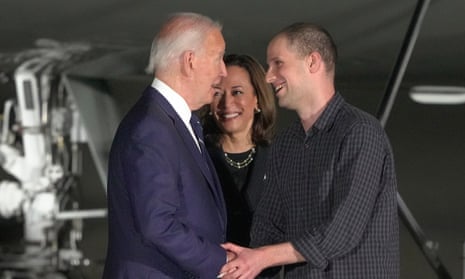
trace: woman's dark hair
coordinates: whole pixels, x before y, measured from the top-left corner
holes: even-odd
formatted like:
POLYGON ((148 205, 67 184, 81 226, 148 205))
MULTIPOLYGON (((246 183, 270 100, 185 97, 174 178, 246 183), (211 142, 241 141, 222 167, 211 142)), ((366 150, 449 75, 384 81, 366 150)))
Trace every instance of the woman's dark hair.
MULTIPOLYGON (((224 57, 225 66, 237 66, 246 70, 250 77, 251 82, 258 101, 258 108, 262 111, 255 113, 252 128, 252 141, 254 144, 267 145, 270 143, 275 131, 276 107, 273 92, 271 85, 266 82, 265 75, 265 71, 261 64, 255 59, 249 55, 229 54, 224 57)), ((204 129, 205 136, 216 145, 219 145, 222 134, 222 132, 211 115, 209 106, 205 106, 200 112, 204 129)))

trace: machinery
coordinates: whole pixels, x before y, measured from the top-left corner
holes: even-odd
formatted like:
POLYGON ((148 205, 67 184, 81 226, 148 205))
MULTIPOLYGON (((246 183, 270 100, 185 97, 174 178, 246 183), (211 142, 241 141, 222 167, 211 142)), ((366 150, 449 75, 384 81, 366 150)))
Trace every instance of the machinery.
POLYGON ((82 238, 83 219, 105 217, 106 209, 80 210, 79 197, 79 180, 81 173, 81 144, 88 140, 73 96, 66 90, 61 73, 68 67, 84 59, 89 55, 91 48, 85 44, 62 44, 54 41, 41 39, 37 41, 37 48, 19 53, 5 58, 0 56, 0 62, 7 62, 14 65, 13 71, 1 75, 1 82, 14 82, 15 96, 4 101, 0 135, 0 164, 3 174, 0 178, 0 224, 19 223, 18 239, 0 244, 0 279, 19 278, 65 278, 72 269, 89 263, 79 248, 79 243, 82 238))

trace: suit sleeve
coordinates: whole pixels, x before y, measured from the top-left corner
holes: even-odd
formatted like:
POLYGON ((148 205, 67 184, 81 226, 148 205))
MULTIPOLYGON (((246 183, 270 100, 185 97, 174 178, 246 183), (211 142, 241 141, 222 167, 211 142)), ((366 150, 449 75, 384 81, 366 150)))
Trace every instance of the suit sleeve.
POLYGON ((181 155, 184 149, 176 145, 176 141, 163 133, 158 133, 155 144, 141 138, 130 140, 122 155, 122 159, 125 171, 125 178, 136 229, 142 237, 141 241, 157 249, 170 258, 185 270, 198 275, 202 278, 215 278, 222 266, 226 261, 226 253, 220 245, 198 235, 185 218, 186 212, 184 204, 189 197, 183 198, 183 186, 180 179, 183 170, 179 169, 180 160, 185 159, 181 155))

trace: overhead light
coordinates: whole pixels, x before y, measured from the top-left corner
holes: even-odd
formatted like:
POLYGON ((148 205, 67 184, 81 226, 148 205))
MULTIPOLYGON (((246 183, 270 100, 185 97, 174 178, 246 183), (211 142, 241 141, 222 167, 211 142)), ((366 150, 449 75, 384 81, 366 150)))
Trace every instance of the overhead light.
POLYGON ((453 86, 441 86, 424 85, 420 86, 416 86, 412 87, 409 94, 412 100, 418 103, 425 104, 441 104, 445 105, 456 104, 465 104, 465 87, 453 86))

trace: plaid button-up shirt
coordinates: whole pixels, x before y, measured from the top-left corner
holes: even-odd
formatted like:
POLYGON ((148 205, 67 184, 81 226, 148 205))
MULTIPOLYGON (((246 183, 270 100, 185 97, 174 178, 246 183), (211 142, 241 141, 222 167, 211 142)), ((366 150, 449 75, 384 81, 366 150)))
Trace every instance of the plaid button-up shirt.
POLYGON ((274 141, 268 166, 264 193, 256 211, 251 234, 253 246, 257 246, 288 241, 306 258, 306 263, 285 266, 285 278, 351 278, 358 279, 399 278, 399 240, 397 206, 396 200, 397 190, 393 156, 389 141, 382 127, 374 117, 346 103, 340 94, 336 93, 310 130, 306 132, 298 120, 282 132, 274 141))

